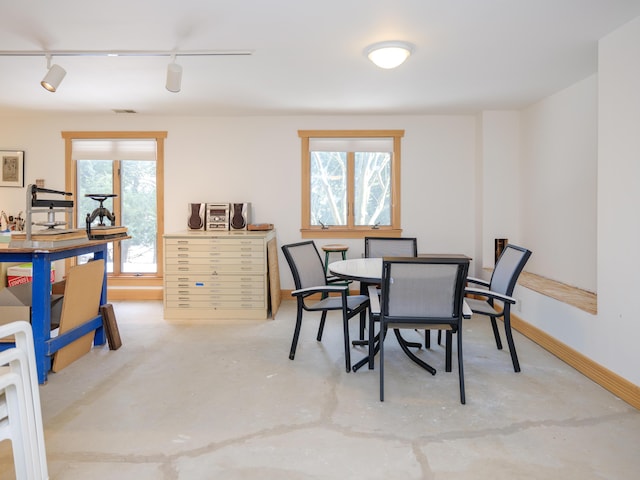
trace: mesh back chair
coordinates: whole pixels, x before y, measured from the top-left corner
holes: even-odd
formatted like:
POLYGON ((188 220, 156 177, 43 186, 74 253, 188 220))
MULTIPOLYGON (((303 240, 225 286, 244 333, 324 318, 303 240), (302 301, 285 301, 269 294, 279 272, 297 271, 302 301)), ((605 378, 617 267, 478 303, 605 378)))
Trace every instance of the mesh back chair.
POLYGON ((484 288, 468 287, 465 293, 484 297, 481 299, 467 298, 467 302, 473 313, 490 317, 497 348, 502 350, 502 344, 496 320, 503 316, 505 332, 515 373, 521 371, 511 330, 510 315, 511 306, 517 302, 511 297, 519 276, 522 271, 532 252, 519 246, 508 244, 503 251, 496 264, 493 273, 489 282, 481 279, 470 277, 466 280, 471 284, 477 284, 484 288), (494 300, 502 301, 503 305, 502 312, 494 309, 494 300))
POLYGON ((346 372, 350 371, 351 367, 349 337, 349 319, 366 311, 369 304, 368 296, 362 295, 348 295, 348 286, 342 285, 330 285, 327 280, 321 258, 313 241, 307 241, 283 246, 282 250, 291 270, 296 288, 291 294, 297 299, 297 318, 289 358, 294 359, 302 321, 303 311, 314 311, 321 312, 321 318, 316 340, 321 341, 326 318, 328 311, 342 311, 346 372), (320 293, 321 301, 313 301, 309 297, 320 293), (329 296, 330 293, 336 293, 340 296, 329 296))
POLYGON ((391 257, 417 257, 417 238, 377 237, 365 237, 365 257, 370 258, 381 258, 386 256, 391 257))
MULTIPOLYGON (((471 312, 465 307, 464 288, 469 266, 469 259, 453 258, 419 257, 421 258, 384 258, 383 267, 380 312, 381 332, 379 344, 380 358, 380 400, 384 402, 384 338, 388 328, 398 329, 435 328, 447 330, 447 361, 450 365, 451 345, 451 336, 456 333, 457 341, 457 355, 461 404, 465 404, 465 399, 462 342, 462 317, 470 318, 471 312)), ((415 362, 435 375, 435 369, 421 361, 407 349, 403 348, 404 352, 415 362)))
MULTIPOLYGON (((387 257, 417 257, 417 239, 413 237, 365 237, 365 257, 376 257, 380 258, 387 257)), ((430 348, 430 331, 425 329, 425 347, 430 348)), ((408 344, 413 347, 419 348, 421 344, 413 343, 408 344)), ((438 337, 438 343, 440 343, 440 331, 438 337)), ((361 330, 365 327, 361 325, 361 330)), ((360 333, 362 338, 363 332, 360 333)))

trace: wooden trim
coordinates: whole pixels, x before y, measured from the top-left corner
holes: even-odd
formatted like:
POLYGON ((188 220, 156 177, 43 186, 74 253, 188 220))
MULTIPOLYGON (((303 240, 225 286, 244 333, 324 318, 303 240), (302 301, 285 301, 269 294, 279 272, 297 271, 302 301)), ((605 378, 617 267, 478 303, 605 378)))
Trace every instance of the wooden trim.
MULTIPOLYGON (((535 274, 523 271, 518 278, 518 284, 535 292, 573 306, 593 315, 597 315, 597 294, 592 292, 575 287, 535 274)), ((484 268, 484 270, 490 274, 493 268, 484 268)))
POLYGON ((164 244, 162 236, 164 232, 164 176, 165 172, 164 168, 165 158, 165 144, 166 132, 159 132, 164 134, 164 136, 156 136, 157 147, 156 154, 156 197, 157 201, 156 210, 157 232, 156 236, 157 268, 156 276, 162 278, 164 274, 163 270, 164 268, 164 254, 163 252, 164 244))
POLYGON ((300 138, 336 138, 365 137, 370 137, 374 138, 379 137, 403 137, 405 132, 402 130, 299 130, 298 134, 300 138))
POLYGON ((595 362, 584 355, 576 351, 539 329, 526 322, 512 313, 511 318, 512 327, 587 377, 613 394, 617 396, 637 409, 640 409, 640 387, 632 383, 595 362))
MULTIPOLYGON (((298 134, 301 140, 301 226, 302 238, 363 238, 370 229, 361 227, 350 226, 353 222, 354 209, 353 174, 353 154, 348 160, 348 196, 347 200, 348 216, 347 226, 333 227, 323 230, 310 224, 310 161, 309 142, 311 138, 393 138, 393 147, 391 173, 391 226, 380 227, 380 232, 385 231, 388 236, 394 236, 396 231, 400 237, 401 231, 401 139, 404 135, 404 130, 299 130, 298 134)), ((370 236, 383 236, 382 232, 370 236)))
MULTIPOLYGON (((65 142, 65 190, 75 194, 76 178, 77 174, 76 165, 72 158, 72 140, 77 139, 156 139, 156 211, 157 231, 156 235, 157 267, 157 273, 153 275, 161 283, 163 272, 163 247, 162 236, 164 232, 164 141, 167 137, 167 131, 62 131, 61 135, 65 142)), ((65 259, 65 266, 66 272, 75 263, 75 259, 65 259)), ((109 275, 109 280, 119 278, 118 273, 114 276, 109 275)), ((77 217, 77 202, 74 211, 74 216, 77 217)), ((115 248, 120 252, 120 241, 115 248)), ((121 218, 121 212, 117 213, 117 218, 121 218)), ((140 275, 140 279, 149 277, 140 275)), ((145 281, 139 280, 143 285, 145 281)), ((120 175, 116 181, 120 181, 120 175)))
POLYGON ((154 138, 167 138, 167 131, 62 131, 61 134, 65 140, 80 139, 116 139, 120 138, 129 139, 154 138))
POLYGON ((597 294, 531 273, 527 272, 522 272, 519 278, 518 283, 527 288, 541 294, 578 308, 588 313, 595 315, 597 314, 597 294))
POLYGON ((125 287, 150 287, 157 288, 163 286, 163 279, 155 276, 148 275, 133 276, 135 275, 123 275, 116 277, 109 277, 108 284, 111 287, 116 287, 120 288, 125 287))
POLYGON ((322 229, 319 227, 311 228, 301 229, 301 238, 305 239, 326 238, 330 238, 334 239, 339 238, 354 238, 358 239, 366 237, 402 237, 402 229, 397 229, 381 227, 378 229, 373 229, 369 228, 363 229, 354 228, 350 229, 342 228, 336 228, 322 229))
POLYGON ((310 229, 310 160, 309 141, 309 137, 307 136, 301 138, 301 157, 302 161, 301 168, 301 222, 300 224, 302 229, 310 229))
POLYGON ((394 149, 392 163, 392 172, 391 181, 392 185, 391 208, 391 223, 394 228, 400 229, 401 225, 401 146, 401 135, 399 136, 394 136, 394 149))
POLYGON ((156 287, 142 288, 115 288, 109 285, 107 289, 107 295, 108 301, 121 300, 129 300, 133 301, 148 300, 158 300, 162 301, 163 297, 163 290, 161 287, 155 288, 156 287))

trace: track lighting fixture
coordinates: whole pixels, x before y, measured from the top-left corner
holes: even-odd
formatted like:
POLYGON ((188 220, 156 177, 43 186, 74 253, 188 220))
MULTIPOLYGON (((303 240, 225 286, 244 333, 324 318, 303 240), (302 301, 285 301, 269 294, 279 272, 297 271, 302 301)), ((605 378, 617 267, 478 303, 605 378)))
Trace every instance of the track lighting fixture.
POLYGON ((175 62, 175 55, 172 55, 171 62, 167 67, 166 89, 171 92, 176 93, 180 92, 181 86, 182 70, 182 66, 175 62))
POLYGON ((63 68, 56 64, 51 65, 51 55, 47 55, 47 67, 48 71, 47 73, 41 82, 41 85, 47 90, 51 92, 55 92, 64 78, 66 74, 66 72, 63 68))
POLYGON ((56 64, 51 65, 52 56, 80 57, 84 56, 99 57, 125 57, 129 56, 148 57, 171 57, 171 62, 167 68, 166 89, 172 92, 181 92, 182 66, 176 63, 176 57, 181 56, 249 56, 253 54, 253 50, 205 50, 183 51, 157 51, 153 50, 139 51, 125 51, 81 50, 61 50, 57 51, 0 51, 0 57, 13 56, 19 57, 38 56, 43 56, 47 58, 47 66, 48 72, 41 82, 42 86, 49 91, 55 92, 67 73, 63 68, 56 64))

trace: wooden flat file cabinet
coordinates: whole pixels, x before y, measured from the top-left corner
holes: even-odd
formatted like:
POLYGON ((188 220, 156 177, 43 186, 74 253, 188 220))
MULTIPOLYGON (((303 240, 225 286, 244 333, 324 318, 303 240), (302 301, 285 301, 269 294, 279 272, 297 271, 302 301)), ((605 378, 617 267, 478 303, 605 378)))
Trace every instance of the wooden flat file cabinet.
POLYGON ((195 231, 164 235, 164 316, 168 319, 266 319, 269 313, 267 243, 275 237, 275 231, 241 231, 221 232, 195 231))

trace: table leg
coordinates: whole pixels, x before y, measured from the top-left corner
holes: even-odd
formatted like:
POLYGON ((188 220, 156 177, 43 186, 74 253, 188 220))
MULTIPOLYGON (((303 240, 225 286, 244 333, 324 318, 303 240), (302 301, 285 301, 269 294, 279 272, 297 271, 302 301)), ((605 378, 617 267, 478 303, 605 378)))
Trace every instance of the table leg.
POLYGON ((35 253, 32 258, 32 313, 31 317, 34 340, 34 346, 38 375, 38 380, 41 384, 46 382, 48 373, 51 367, 51 356, 48 355, 48 348, 47 344, 50 339, 51 321, 51 306, 50 302, 51 294, 51 283, 50 279, 51 271, 51 261, 49 255, 45 253, 35 253))
MULTIPOLYGON (((107 252, 108 254, 107 244, 104 244, 101 249, 94 251, 94 260, 103 259, 105 267, 103 277, 102 290, 101 292, 100 305, 104 305, 108 303, 107 298, 107 252)), ((104 345, 106 341, 106 337, 104 329, 104 326, 101 326, 95 330, 94 345, 104 345)))

